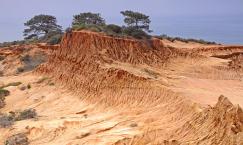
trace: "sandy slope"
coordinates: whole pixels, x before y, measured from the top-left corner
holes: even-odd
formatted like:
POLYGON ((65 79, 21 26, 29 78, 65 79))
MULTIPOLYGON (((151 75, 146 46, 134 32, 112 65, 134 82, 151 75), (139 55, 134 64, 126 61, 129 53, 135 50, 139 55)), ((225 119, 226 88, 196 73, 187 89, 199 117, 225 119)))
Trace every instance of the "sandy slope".
MULTIPOLYGON (((12 92, 10 96, 6 99, 7 104, 5 108, 0 111, 7 112, 19 109, 33 108, 37 110, 38 116, 38 120, 21 121, 16 123, 13 127, 9 132, 5 134, 1 134, 1 140, 2 142, 7 135, 18 132, 28 132, 30 140, 32 144, 67 144, 71 142, 75 143, 76 142, 82 143, 79 138, 86 137, 85 133, 89 135, 90 144, 93 144, 95 142, 106 143, 112 140, 120 139, 124 136, 129 136, 129 134, 135 134, 140 131, 129 128, 129 123, 124 123, 124 126, 121 121, 126 120, 119 117, 116 112, 101 112, 95 109, 95 107, 91 104, 86 104, 81 102, 78 96, 69 93, 64 89, 57 86, 50 86, 45 84, 48 82, 43 82, 43 84, 36 84, 35 82, 41 78, 31 74, 25 74, 27 75, 10 78, 5 78, 0 80, 6 82, 20 81, 24 83, 32 83, 32 89, 25 91, 21 91, 16 87, 9 87, 8 89, 12 92), (102 130, 108 130, 105 132, 109 132, 110 128, 115 127, 117 128, 112 130, 113 132, 117 132, 117 135, 114 134, 112 138, 104 140, 101 135, 99 138, 98 134, 103 135, 102 130)), ((5 129, 1 129, 1 132, 5 132, 5 129)))
MULTIPOLYGON (((4 129, 0 128, 0 138, 1 144, 8 136, 21 132, 25 132, 29 138, 30 144, 38 145, 107 144, 132 144, 136 145, 151 144, 173 145, 182 144, 206 144, 239 145, 243 143, 243 110, 239 107, 243 105, 243 87, 242 78, 243 74, 241 69, 232 69, 228 64, 233 60, 209 57, 211 52, 209 49, 190 52, 175 48, 168 47, 158 40, 154 40, 150 43, 127 39, 107 37, 100 34, 85 32, 75 32, 66 35, 59 49, 52 52, 48 62, 40 67, 35 71, 14 76, 6 76, 0 77, 0 84, 19 81, 26 85, 31 83, 31 89, 22 91, 17 87, 12 86, 7 88, 12 94, 6 98, 6 106, 1 109, 2 113, 20 109, 33 108, 37 110, 38 119, 20 121, 15 123, 11 128, 4 129), (38 84, 38 81, 44 77, 49 78, 38 84), (50 85, 53 81, 55 85, 50 85), (232 104, 241 104, 239 106, 232 104)), ((217 48, 218 54, 225 54, 241 51, 241 47, 227 49, 217 48)))

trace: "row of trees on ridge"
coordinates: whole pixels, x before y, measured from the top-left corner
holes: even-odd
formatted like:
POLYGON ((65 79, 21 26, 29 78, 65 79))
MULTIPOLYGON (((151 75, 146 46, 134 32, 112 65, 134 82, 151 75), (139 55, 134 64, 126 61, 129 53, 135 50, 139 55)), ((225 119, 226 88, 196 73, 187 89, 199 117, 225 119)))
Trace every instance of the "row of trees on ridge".
MULTIPOLYGON (((124 22, 127 26, 120 26, 113 24, 106 24, 105 18, 104 20, 99 13, 93 13, 89 12, 85 13, 81 13, 73 16, 72 27, 67 29, 66 31, 87 29, 93 31, 99 32, 103 32, 109 35, 124 36, 130 36, 136 38, 149 38, 147 32, 151 32, 149 25, 151 22, 148 16, 144 14, 137 12, 129 11, 127 10, 120 13, 124 16, 124 22)), ((45 15, 41 14, 33 17, 24 24, 27 28, 24 30, 24 34, 25 40, 35 40, 47 42, 53 44, 59 43, 60 40, 63 34, 62 28, 59 24, 58 26, 56 17, 49 15, 45 15)))
MULTIPOLYGON (((88 30, 98 32, 102 32, 108 35, 122 37, 130 37, 140 39, 149 39, 152 37, 148 33, 152 32, 150 29, 150 24, 151 22, 150 17, 142 13, 127 10, 125 11, 121 11, 121 13, 124 17, 124 21, 125 25, 121 26, 113 24, 107 24, 105 20, 99 13, 95 13, 87 12, 78 14, 73 16, 73 20, 70 28, 67 28, 66 31, 68 33, 71 31, 88 30)), ((12 45, 44 42, 52 45, 60 42, 64 32, 61 26, 57 24, 57 20, 56 17, 50 15, 46 15, 40 14, 42 15, 37 15, 32 18, 23 24, 27 27, 23 32, 24 34, 25 40, 17 41, 10 42, 0 43, 0 47, 4 47, 12 45)), ((178 37, 170 37, 166 35, 159 36, 154 36, 160 39, 166 39, 172 41, 172 42, 176 40, 180 41, 187 42, 191 41, 204 44, 217 44, 214 42, 210 42, 202 40, 190 39, 185 39, 178 37)))

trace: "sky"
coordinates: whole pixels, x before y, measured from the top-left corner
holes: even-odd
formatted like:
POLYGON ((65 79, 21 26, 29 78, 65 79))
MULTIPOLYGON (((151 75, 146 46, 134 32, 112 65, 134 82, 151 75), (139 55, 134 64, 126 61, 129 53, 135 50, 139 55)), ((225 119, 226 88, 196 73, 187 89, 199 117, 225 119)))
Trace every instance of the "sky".
POLYGON ((23 39, 22 34, 24 28, 24 23, 35 15, 42 14, 49 14, 57 17, 58 24, 62 25, 64 29, 71 24, 73 15, 83 12, 93 12, 100 13, 105 18, 107 23, 113 23, 123 25, 123 19, 120 13, 123 10, 130 10, 142 12, 150 16, 152 22, 151 25, 154 34, 167 34, 173 36, 179 36, 187 38, 200 38, 212 41, 216 41, 226 43, 243 44, 243 0, 131 0, 55 0, 0 0, 0 42, 18 40, 23 39))

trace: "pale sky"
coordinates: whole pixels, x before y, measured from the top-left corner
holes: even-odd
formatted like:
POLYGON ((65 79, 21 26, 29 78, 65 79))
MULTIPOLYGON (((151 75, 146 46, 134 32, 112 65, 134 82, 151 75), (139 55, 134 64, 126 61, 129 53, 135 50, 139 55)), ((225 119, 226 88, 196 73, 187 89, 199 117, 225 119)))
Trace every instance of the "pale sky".
POLYGON ((42 14, 48 14, 56 16, 59 24, 65 28, 71 24, 73 15, 83 12, 93 12, 100 13, 106 19, 107 23, 114 23, 122 25, 122 16, 120 15, 120 11, 125 10, 132 10, 142 12, 150 16, 152 21, 151 27, 157 35, 166 33, 172 35, 187 37, 193 37, 211 39, 227 43, 242 43, 243 45, 243 38, 238 40, 238 36, 243 36, 243 0, 149 0, 75 0, 0 0, 0 42, 16 40, 22 39, 22 34, 24 27, 23 23, 35 15, 42 14), (208 34, 204 32, 209 30, 208 34), (225 41, 230 40, 229 42, 225 41))

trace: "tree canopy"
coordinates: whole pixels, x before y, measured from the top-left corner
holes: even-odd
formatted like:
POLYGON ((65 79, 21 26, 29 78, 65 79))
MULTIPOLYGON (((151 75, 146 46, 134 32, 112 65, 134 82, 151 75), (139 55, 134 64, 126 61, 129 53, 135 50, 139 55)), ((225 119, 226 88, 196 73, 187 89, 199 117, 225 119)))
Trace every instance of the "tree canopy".
POLYGON ((89 12, 85 13, 81 13, 77 15, 74 15, 73 21, 72 25, 74 26, 75 25, 101 25, 105 24, 105 20, 101 17, 99 13, 94 13, 89 12))
POLYGON ((132 27, 138 30, 144 30, 148 32, 151 32, 151 30, 149 30, 150 26, 149 25, 151 22, 149 18, 150 17, 146 15, 138 12, 135 12, 128 10, 124 11, 121 11, 121 13, 125 18, 124 17, 124 22, 126 23, 128 27, 132 27))
POLYGON ((24 29, 24 33, 25 39, 40 38, 38 37, 44 36, 49 33, 52 32, 62 32, 62 27, 59 25, 57 23, 56 17, 49 15, 44 15, 42 14, 40 15, 35 16, 25 23, 24 24, 24 25, 29 28, 24 29))

